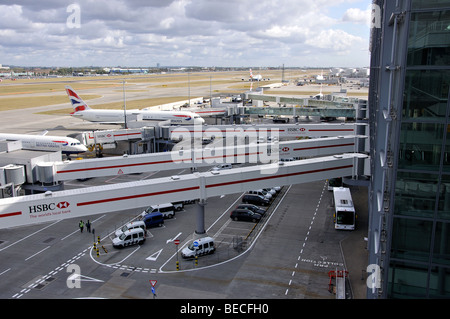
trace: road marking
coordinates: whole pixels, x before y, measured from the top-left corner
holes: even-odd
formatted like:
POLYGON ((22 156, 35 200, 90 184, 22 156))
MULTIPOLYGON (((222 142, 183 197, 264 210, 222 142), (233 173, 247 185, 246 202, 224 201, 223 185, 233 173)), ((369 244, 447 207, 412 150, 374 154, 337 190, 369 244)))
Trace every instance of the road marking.
POLYGON ((105 281, 101 280, 86 276, 79 274, 75 274, 75 273, 71 275, 67 278, 68 282, 69 280, 71 281, 75 280, 87 282, 103 282, 105 281))
POLYGON ((169 238, 166 242, 167 245, 169 242, 172 242, 178 238, 182 233, 183 232, 181 232, 177 234, 174 238, 170 239, 169 238))
MULTIPOLYGON (((325 182, 325 184, 323 188, 316 208, 314 213, 308 230, 303 243, 302 248, 300 251, 297 261, 301 261, 304 262, 304 259, 301 258, 303 253, 304 248, 305 248, 308 237, 310 235, 310 231, 311 229, 317 214, 318 210, 320 206, 321 200, 322 198, 327 185, 327 182, 325 182)), ((289 290, 289 288, 287 288, 285 294, 286 295, 288 294, 289 290)), ((289 283, 289 287, 291 285, 292 281, 292 279, 290 279, 289 283)), ((296 271, 294 270, 291 276, 292 277, 293 277, 296 271)), ((295 269, 298 267, 298 263, 295 264, 295 269)))
POLYGON ((10 270, 12 269, 10 268, 0 273, 0 275, 3 275, 4 274, 10 270))
MULTIPOLYGON (((80 229, 79 229, 75 231, 74 231, 71 233, 60 239, 63 240, 64 240, 69 237, 78 232, 79 233, 80 233, 80 229)), ((102 218, 106 216, 106 215, 107 214, 103 215, 96 219, 91 222, 91 224, 96 222, 102 218)))
POLYGON ((156 261, 163 249, 162 249, 158 251, 146 258, 146 260, 152 261, 156 261))
POLYGON ((24 260, 26 261, 41 253, 42 252, 51 247, 52 246, 47 246, 47 247, 38 252, 27 258, 24 260))
POLYGON ((5 247, 0 249, 0 251, 2 251, 24 240, 46 229, 58 223, 63 220, 59 220, 55 222, 33 233, 29 235, 24 237, 17 241, 12 243, 9 245, 5 247))

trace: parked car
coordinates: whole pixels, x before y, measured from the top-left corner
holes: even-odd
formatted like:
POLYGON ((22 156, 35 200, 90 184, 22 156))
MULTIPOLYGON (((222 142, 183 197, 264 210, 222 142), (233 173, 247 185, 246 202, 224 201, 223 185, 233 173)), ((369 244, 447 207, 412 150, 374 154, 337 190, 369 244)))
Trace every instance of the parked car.
POLYGON ((243 203, 256 204, 254 205, 265 206, 269 206, 270 204, 270 200, 261 195, 253 194, 245 194, 242 199, 243 203))
POLYGON ((144 221, 145 224, 147 228, 159 226, 157 227, 161 227, 164 223, 164 219, 162 214, 160 213, 150 213, 143 216, 142 221, 144 221))
POLYGON ((178 202, 173 202, 172 204, 174 207, 176 211, 181 211, 184 207, 185 202, 184 201, 180 201, 178 202))
POLYGON ((266 212, 266 210, 253 204, 240 204, 235 208, 238 209, 246 209, 252 211, 252 212, 260 214, 262 217, 266 212))
POLYGON ((271 188, 266 188, 262 189, 262 190, 272 195, 273 196, 275 196, 277 193, 275 189, 271 188))
POLYGON ((236 221, 245 221, 258 222, 262 217, 259 213, 255 213, 247 209, 236 209, 231 212, 230 217, 231 218, 236 221))
POLYGON ((275 186, 271 188, 277 192, 277 193, 281 191, 281 187, 279 186, 275 186))
POLYGON ((231 169, 233 168, 231 163, 223 163, 221 164, 220 164, 212 168, 211 171, 218 171, 222 170, 231 169))
POLYGON ((269 200, 273 199, 272 198, 272 195, 265 191, 261 189, 257 190, 254 190, 246 192, 249 194, 254 194, 261 195, 268 199, 269 200))

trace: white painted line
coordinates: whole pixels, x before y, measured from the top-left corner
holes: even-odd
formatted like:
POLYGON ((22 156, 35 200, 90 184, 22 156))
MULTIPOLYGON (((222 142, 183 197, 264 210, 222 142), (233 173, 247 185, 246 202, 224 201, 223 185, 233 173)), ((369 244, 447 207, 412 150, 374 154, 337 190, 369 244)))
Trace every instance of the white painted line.
POLYGON ((160 249, 160 250, 154 253, 145 259, 151 261, 156 261, 163 249, 160 249))
POLYGON ((1 251, 2 251, 24 240, 46 229, 60 222, 62 220, 59 220, 55 222, 33 233, 29 235, 24 237, 17 241, 12 243, 9 245, 1 249, 0 250, 1 251))
POLYGON ((178 238, 182 233, 181 231, 180 233, 179 233, 173 238, 166 241, 166 245, 167 244, 170 242, 172 242, 178 238))
POLYGON ((38 252, 27 258, 24 260, 26 261, 41 253, 42 252, 51 247, 52 246, 47 246, 47 247, 38 252))
POLYGON ((12 269, 10 268, 0 273, 0 276, 4 274, 10 270, 12 269))

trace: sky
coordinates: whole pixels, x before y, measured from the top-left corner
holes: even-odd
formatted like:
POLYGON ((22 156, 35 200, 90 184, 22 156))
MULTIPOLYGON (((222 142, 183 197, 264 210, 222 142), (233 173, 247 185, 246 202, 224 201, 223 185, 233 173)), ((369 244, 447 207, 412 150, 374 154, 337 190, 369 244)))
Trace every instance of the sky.
POLYGON ((287 67, 362 67, 370 65, 369 42, 370 31, 369 26, 371 0, 150 0, 0 0, 0 64, 21 66, 70 67, 94 66, 111 67, 119 66, 126 67, 187 66, 216 67, 279 67, 283 64, 287 67))

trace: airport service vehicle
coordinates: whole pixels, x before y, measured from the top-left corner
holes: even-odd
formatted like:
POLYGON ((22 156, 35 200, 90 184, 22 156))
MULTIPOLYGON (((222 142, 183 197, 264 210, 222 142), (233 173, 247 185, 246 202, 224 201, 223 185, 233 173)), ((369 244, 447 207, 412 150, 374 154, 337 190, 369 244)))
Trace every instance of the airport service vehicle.
POLYGON ((142 245, 145 241, 145 234, 144 230, 140 228, 136 228, 136 229, 127 230, 118 237, 116 237, 112 240, 114 248, 115 247, 123 247, 137 244, 142 245))
POLYGON ((230 217, 232 219, 235 221, 245 221, 258 222, 262 217, 261 215, 250 210, 246 209, 236 209, 231 212, 230 217))
MULTIPOLYGON (((124 110, 106 109, 91 109, 69 85, 65 87, 73 108, 72 116, 83 120, 105 124, 124 124, 124 110)), ((170 124, 183 125, 203 124, 205 122, 203 118, 193 112, 183 111, 163 111, 141 110, 126 110, 126 116, 137 115, 142 115, 142 120, 147 121, 165 121, 170 120, 170 124)))
POLYGON ((208 254, 211 254, 215 252, 215 246, 214 239, 210 237, 205 237, 194 240, 187 248, 186 246, 181 252, 181 256, 184 258, 193 258, 196 256, 200 256, 208 254))
POLYGON ((146 228, 145 223, 142 221, 134 221, 126 224, 120 228, 115 231, 115 236, 118 237, 128 230, 130 230, 140 228, 144 230, 145 232, 146 228))
POLYGON ((351 195, 350 189, 345 187, 333 187, 333 195, 334 203, 335 207, 334 218, 335 229, 348 230, 354 230, 356 221, 356 214, 351 195))
POLYGON ((164 223, 164 219, 162 214, 157 212, 153 213, 147 214, 142 217, 142 222, 143 220, 147 228, 156 227, 161 227, 164 223))
POLYGON ((53 151, 60 151, 65 155, 83 153, 87 151, 87 147, 79 142, 81 141, 74 138, 57 136, 41 135, 16 134, 0 133, 0 140, 18 141, 22 141, 22 148, 28 150, 53 151))
POLYGON ((167 204, 153 205, 151 206, 146 209, 142 214, 144 216, 148 214, 155 213, 160 213, 162 214, 164 218, 173 218, 175 215, 175 209, 174 205, 170 203, 165 203, 167 204))
POLYGON ((245 194, 243 197, 242 202, 245 203, 253 204, 258 205, 267 206, 270 204, 270 200, 269 200, 262 195, 254 194, 245 194))
POLYGON ((246 209, 258 214, 260 214, 262 217, 266 212, 266 210, 253 204, 240 204, 235 208, 238 209, 246 209))

